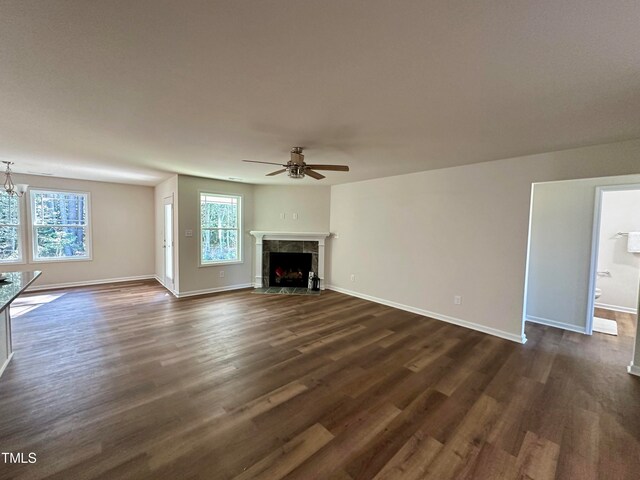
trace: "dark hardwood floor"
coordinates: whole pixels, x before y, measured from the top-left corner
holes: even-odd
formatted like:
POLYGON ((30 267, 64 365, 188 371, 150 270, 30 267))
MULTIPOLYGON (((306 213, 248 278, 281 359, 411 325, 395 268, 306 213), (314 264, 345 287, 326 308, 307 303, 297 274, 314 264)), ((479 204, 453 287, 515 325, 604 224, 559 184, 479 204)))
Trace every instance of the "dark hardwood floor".
POLYGON ((524 346, 477 332, 329 291, 319 296, 257 295, 247 291, 176 300, 154 281, 49 292, 26 297, 17 310, 32 308, 13 319, 16 355, 0 381, 0 452, 36 452, 36 464, 0 464, 1 479, 225 479, 229 478, 310 479, 640 479, 640 380, 624 372, 631 358, 634 318, 618 313, 620 337, 596 334, 592 337, 529 324, 524 346))

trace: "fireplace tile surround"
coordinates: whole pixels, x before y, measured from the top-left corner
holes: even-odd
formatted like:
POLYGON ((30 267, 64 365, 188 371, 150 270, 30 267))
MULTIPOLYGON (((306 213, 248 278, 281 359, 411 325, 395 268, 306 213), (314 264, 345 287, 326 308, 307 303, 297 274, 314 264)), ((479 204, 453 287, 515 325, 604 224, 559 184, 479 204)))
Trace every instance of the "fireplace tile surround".
POLYGON ((252 231, 249 233, 256 238, 255 261, 255 273, 254 288, 264 288, 269 287, 268 283, 269 279, 269 253, 273 252, 312 253, 312 270, 317 273, 320 280, 320 288, 324 290, 324 272, 325 260, 324 255, 325 239, 330 236, 330 232, 284 232, 262 231, 252 231))

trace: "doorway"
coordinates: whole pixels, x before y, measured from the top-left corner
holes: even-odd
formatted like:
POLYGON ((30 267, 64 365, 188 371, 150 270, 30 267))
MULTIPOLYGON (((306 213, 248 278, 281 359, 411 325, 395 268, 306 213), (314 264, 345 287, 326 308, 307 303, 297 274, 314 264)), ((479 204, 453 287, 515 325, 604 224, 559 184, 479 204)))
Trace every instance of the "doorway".
POLYGON ((174 259, 173 212, 173 196, 164 198, 164 211, 163 240, 164 262, 164 282, 165 286, 173 290, 174 288, 174 259))
MULTIPOLYGON (((638 290, 640 282, 640 268, 632 279, 616 270, 622 259, 635 259, 640 267, 640 253, 628 252, 628 233, 640 232, 640 223, 612 227, 615 231, 604 237, 606 242, 618 248, 608 262, 598 260, 603 195, 607 192, 640 190, 640 175, 633 175, 535 183, 532 187, 529 235, 527 253, 523 313, 523 330, 526 324, 539 324, 568 331, 590 335, 593 331, 594 308, 598 306, 597 314, 602 317, 608 315, 600 309, 604 306, 612 306, 617 303, 600 294, 596 305, 596 287, 611 292, 615 290, 608 284, 610 279, 621 280, 626 278, 626 287, 638 290)), ((634 338, 636 360, 628 371, 640 377, 640 336, 636 327, 638 306, 634 308, 628 303, 629 312, 610 310, 612 318, 618 322, 619 332, 618 337, 599 334, 600 340, 616 345, 616 352, 629 347, 629 337, 634 338)), ((633 211, 640 216, 640 207, 634 207, 633 211)))
POLYGON ((600 187, 596 189, 590 274, 588 317, 586 323, 588 333, 597 332, 612 335, 618 335, 618 322, 636 322, 640 276, 640 184, 600 187))

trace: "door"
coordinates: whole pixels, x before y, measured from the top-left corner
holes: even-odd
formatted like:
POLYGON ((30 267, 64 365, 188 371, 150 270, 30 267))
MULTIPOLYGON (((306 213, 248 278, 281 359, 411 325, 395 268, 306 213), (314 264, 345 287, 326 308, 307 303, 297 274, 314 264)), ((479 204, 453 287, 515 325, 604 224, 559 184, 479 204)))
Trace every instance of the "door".
POLYGON ((173 197, 168 197, 164 199, 164 218, 163 239, 164 261, 164 282, 166 286, 172 289, 174 288, 174 252, 173 229, 173 197))

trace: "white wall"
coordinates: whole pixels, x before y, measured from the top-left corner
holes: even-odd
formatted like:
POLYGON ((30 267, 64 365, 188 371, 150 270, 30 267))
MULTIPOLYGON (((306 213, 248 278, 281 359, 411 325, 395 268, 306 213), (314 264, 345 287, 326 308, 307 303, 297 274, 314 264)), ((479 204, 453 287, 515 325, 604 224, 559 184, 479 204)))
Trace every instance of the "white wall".
POLYGON ((330 221, 330 186, 272 186, 256 185, 254 189, 254 230, 290 232, 314 232, 329 231, 330 221), (280 214, 284 214, 284 219, 280 219, 280 214), (294 220, 294 212, 298 218, 294 220))
POLYGON ((623 190, 619 191, 603 191, 599 242, 598 265, 598 271, 609 271, 611 276, 600 276, 596 285, 602 289, 602 295, 597 301, 597 306, 619 310, 635 312, 638 304, 638 284, 640 280, 640 253, 628 253, 627 248, 627 236, 617 236, 617 232, 640 232, 640 190, 623 190))
MULTIPOLYGON (((89 192, 91 209, 90 216, 92 237, 92 260, 86 261, 39 262, 1 267, 7 270, 43 270, 42 276, 34 283, 34 287, 55 286, 66 284, 80 284, 128 278, 152 277, 154 273, 154 254, 152 246, 154 241, 154 193, 152 187, 139 186, 67 179, 43 176, 23 175, 16 174, 14 179, 16 183, 26 183, 33 187, 89 192)), ((25 246, 28 251, 31 240, 30 228, 24 228, 27 235, 25 246)), ((22 199, 24 209, 28 199, 26 195, 22 199)))
POLYGON ((171 290, 177 293, 179 286, 179 273, 177 266, 179 263, 179 245, 178 224, 176 220, 178 209, 178 176, 175 175, 155 187, 154 192, 155 226, 155 274, 158 280, 171 290), (173 284, 165 284, 164 279, 165 275, 164 252, 164 204, 166 198, 173 198, 174 206, 174 243, 173 247, 174 255, 174 275, 173 284))
POLYGON ((531 186, 533 182, 634 173, 639 171, 640 141, 632 141, 523 157, 334 186, 331 191, 331 231, 339 235, 331 240, 329 284, 334 288, 378 299, 441 318, 468 324, 516 340, 521 339, 524 287, 531 186), (462 305, 454 305, 453 295, 462 295, 462 305), (355 282, 349 279, 355 273, 355 282))
POLYGON ((530 320, 583 332, 586 328, 589 290, 589 284, 596 186, 616 185, 640 182, 640 175, 599 178, 538 184, 534 186, 533 195, 526 316, 530 320))

